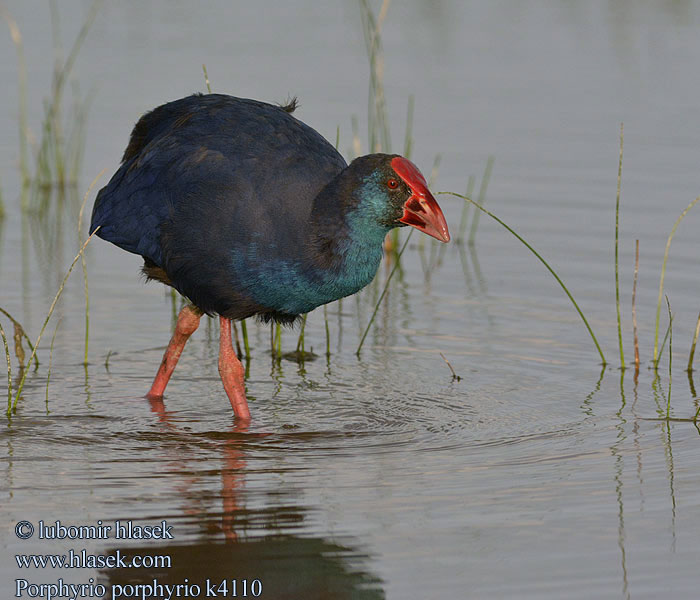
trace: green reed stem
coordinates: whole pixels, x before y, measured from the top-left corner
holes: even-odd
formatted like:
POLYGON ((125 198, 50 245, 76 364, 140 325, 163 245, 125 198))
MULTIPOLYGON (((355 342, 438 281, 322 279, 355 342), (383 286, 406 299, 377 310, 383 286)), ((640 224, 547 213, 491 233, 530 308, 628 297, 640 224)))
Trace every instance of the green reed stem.
POLYGON ((413 126, 414 112, 415 98, 412 93, 408 98, 405 134, 403 156, 408 159, 410 159, 413 145, 413 126))
MULTIPOLYGON (((481 182, 478 198, 478 204, 477 206, 481 208, 485 202, 487 189, 490 179, 493 167, 495 161, 495 157, 489 155, 481 182)), ((480 212, 476 212, 472 220, 468 242, 469 245, 474 245, 480 216, 480 212)))
MULTIPOLYGON (((89 298, 88 277, 85 253, 81 254, 81 260, 84 282, 85 308, 85 344, 83 365, 88 365, 89 329, 89 298)), ((93 180, 89 186, 84 196, 78 216, 78 239, 82 239, 82 219, 85 206, 90 193, 97 182, 107 169, 103 169, 93 180)))
POLYGON ((208 76, 207 69, 205 64, 202 64, 202 67, 206 86, 208 93, 211 94, 212 92, 210 81, 208 76))
POLYGON ((693 338, 691 345, 688 364, 687 371, 690 373, 694 369, 692 368, 696 347, 700 333, 700 315, 699 313, 693 338))
POLYGON ((363 345, 369 331, 376 317, 379 308, 388 290, 391 279, 399 267, 400 263, 400 259, 406 248, 414 230, 413 227, 409 232, 397 256, 394 266, 386 280, 384 288, 376 304, 371 317, 365 329, 355 354, 359 357, 363 345))
POLYGON ((245 319, 242 319, 240 322, 242 335, 244 346, 245 354, 245 358, 248 360, 250 357, 250 348, 248 334, 247 325, 245 319))
POLYGON ((235 344, 235 349, 237 357, 241 358, 243 355, 241 348, 238 330, 238 328, 235 321, 231 320, 230 323, 233 331, 235 344))
POLYGON ((276 323, 275 332, 275 351, 277 359, 280 360, 281 358, 281 327, 280 323, 276 323))
POLYGON ((0 335, 3 341, 5 351, 7 366, 8 390, 8 411, 10 410, 12 399, 12 373, 10 353, 6 335, 3 328, 0 322, 0 335))
MULTIPOLYGON (((419 253, 421 260, 424 274, 428 274, 432 266, 430 259, 427 262, 424 253, 425 244, 428 237, 426 236, 420 236, 418 244, 419 253)), ((442 158, 441 154, 437 153, 434 160, 430 175, 428 179, 428 189, 432 188, 436 180, 441 162, 442 158)), ((392 230, 398 234, 399 228, 392 230)), ((398 236, 397 241, 398 243, 398 236)))
POLYGON ((587 320, 570 292, 563 282, 553 269, 537 251, 523 238, 504 222, 489 211, 469 198, 460 194, 452 192, 437 192, 438 195, 442 194, 446 194, 461 198, 471 203, 479 210, 483 212, 495 220, 512 234, 532 252, 548 270, 556 280, 569 298, 585 325, 600 355, 603 365, 607 364, 601 348, 587 320))
POLYGON ((301 352, 303 356, 304 350, 304 337, 305 329, 308 313, 307 313, 302 316, 302 321, 300 330, 300 334, 298 340, 296 348, 297 353, 301 352))
POLYGON ((624 126, 621 122, 620 131, 620 141, 616 199, 615 220, 615 233, 614 256, 615 280, 617 323, 620 358, 622 371, 625 369, 625 365, 623 345, 620 306, 619 273, 619 250, 618 246, 619 230, 619 211, 620 205, 621 183, 623 152, 624 126))
MULTIPOLYGON (((69 176, 69 181, 77 184, 78 178, 84 155, 86 122, 89 109, 95 96, 95 88, 93 88, 82 103, 76 100, 73 111, 74 113, 72 126, 67 143, 70 167, 69 176)), ((78 96, 77 90, 73 95, 78 96)))
POLYGON ((633 282, 632 301, 632 313, 633 335, 633 341, 635 361, 635 367, 637 371, 639 370, 640 360, 639 350, 638 331, 636 314, 636 298, 639 264, 639 241, 637 238, 635 246, 635 262, 633 282))
MULTIPOLYGON (((464 235, 466 231, 466 227, 468 220, 468 209, 471 205, 465 202, 463 206, 458 233, 458 236, 456 242, 460 244, 464 243, 464 235)), ((475 176, 470 175, 468 179, 466 194, 466 197, 472 198, 475 181, 475 176)))
POLYGON ((671 398, 672 374, 672 325, 673 317, 671 312, 670 303, 667 295, 665 297, 666 302, 669 320, 669 360, 668 362, 669 376, 668 393, 666 419, 670 418, 671 398))
POLYGON ((50 185, 51 179, 49 156, 53 154, 56 180, 62 185, 66 182, 65 167, 62 154, 63 148, 63 141, 60 124, 61 107, 65 83, 68 79, 78 55, 101 4, 101 0, 94 0, 89 9, 88 14, 73 44, 66 60, 62 66, 57 65, 54 70, 51 101, 45 104, 45 118, 43 126, 43 133, 37 160, 37 180, 46 185, 50 185))
POLYGON ((62 321, 63 320, 59 319, 51 339, 50 348, 50 352, 48 368, 47 374, 46 389, 45 398, 47 409, 48 410, 49 391, 49 387, 51 372, 53 351, 56 335, 62 321))
POLYGON ((390 0, 383 0, 379 14, 376 19, 367 0, 360 0, 362 22, 365 41, 370 67, 370 83, 368 103, 368 128, 370 152, 380 152, 391 153, 390 137, 383 83, 384 66, 380 32, 388 10, 390 0), (379 137, 376 135, 379 130, 379 137))
MULTIPOLYGON (((82 255, 85 249, 100 227, 98 226, 84 243, 78 253, 73 260, 68 270, 61 283, 47 314, 36 341, 28 363, 29 365, 35 355, 40 341, 44 331, 52 315, 56 305, 62 293, 66 283, 75 265, 82 255)), ((11 409, 12 411, 16 410, 17 403, 23 389, 28 370, 27 368, 23 373, 19 383, 17 389, 11 409)), ((8 407, 8 417, 10 413, 10 407, 8 407)))
POLYGON ((657 305, 655 331, 653 355, 653 361, 658 364, 658 339, 660 316, 662 297, 663 299, 663 288, 666 266, 671 242, 678 226, 681 221, 693 206, 700 200, 700 195, 688 205, 675 222, 669 235, 667 240, 661 272, 657 305))
POLYGON ((27 72, 22 37, 17 24, 3 5, 0 5, 0 14, 6 22, 10 30, 11 37, 16 49, 18 66, 19 94, 19 140, 20 146, 19 159, 23 191, 21 205, 22 209, 26 209, 27 196, 25 192, 30 183, 31 178, 29 172, 28 157, 27 159, 29 132, 27 122, 27 72))
POLYGON ((659 350, 659 354, 658 355, 657 360, 653 361, 654 368, 655 372, 658 368, 658 365, 663 355, 663 351, 664 351, 667 340, 669 339, 671 323, 669 322, 659 350))

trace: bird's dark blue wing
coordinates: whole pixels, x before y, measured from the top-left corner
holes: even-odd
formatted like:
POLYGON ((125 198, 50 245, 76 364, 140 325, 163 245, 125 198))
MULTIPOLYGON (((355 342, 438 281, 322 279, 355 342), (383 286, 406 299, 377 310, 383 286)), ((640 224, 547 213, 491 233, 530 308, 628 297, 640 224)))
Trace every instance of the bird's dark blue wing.
POLYGON ((188 97, 162 106, 144 116, 135 127, 121 167, 98 196, 93 211, 91 230, 100 225, 99 236, 130 252, 140 254, 165 271, 174 285, 202 308, 219 312, 221 304, 241 303, 244 290, 214 304, 203 302, 245 283, 246 273, 236 273, 231 258, 254 249, 260 262, 290 258, 301 249, 301 242, 315 198, 321 189, 347 166, 344 160, 322 136, 278 106, 219 95, 188 97))

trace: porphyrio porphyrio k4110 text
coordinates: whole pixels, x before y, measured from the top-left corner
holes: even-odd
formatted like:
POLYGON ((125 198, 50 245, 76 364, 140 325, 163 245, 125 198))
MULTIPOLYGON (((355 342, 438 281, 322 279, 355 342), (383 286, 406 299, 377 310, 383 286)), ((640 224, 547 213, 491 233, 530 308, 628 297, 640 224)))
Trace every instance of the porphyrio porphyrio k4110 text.
POLYGON ((161 398, 188 337, 197 329, 202 313, 220 315, 219 372, 236 417, 250 419, 245 393, 243 368, 232 348, 230 321, 252 316, 287 323, 321 305, 357 292, 372 281, 380 263, 384 237, 393 227, 410 225, 444 242, 450 241, 446 222, 420 171, 408 160, 398 155, 372 154, 357 158, 348 166, 343 158, 320 134, 291 115, 296 102, 281 106, 216 94, 190 96, 163 105, 144 115, 134 127, 119 170, 98 194, 92 214, 91 231, 100 226, 98 235, 123 249, 143 256, 145 276, 174 287, 192 302, 180 312, 174 333, 147 397, 161 398))

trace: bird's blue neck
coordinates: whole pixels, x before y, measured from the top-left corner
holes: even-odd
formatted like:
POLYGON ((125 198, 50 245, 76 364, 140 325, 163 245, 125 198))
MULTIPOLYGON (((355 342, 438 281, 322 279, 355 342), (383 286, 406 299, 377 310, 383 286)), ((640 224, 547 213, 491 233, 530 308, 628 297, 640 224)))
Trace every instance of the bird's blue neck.
POLYGON ((286 248, 286 254, 269 261, 259 262, 256 257, 257 248, 250 248, 234 257, 235 272, 247 274, 239 284, 248 290, 254 300, 276 311, 292 315, 305 313, 321 305, 355 293, 370 283, 377 272, 382 256, 384 238, 390 227, 382 224, 380 217, 382 207, 381 198, 376 194, 377 184, 368 178, 357 185, 345 185, 341 178, 330 183, 315 199, 308 230, 300 234, 299 246, 306 248, 297 255, 294 247, 286 248))
POLYGON ((374 173, 350 188, 343 185, 342 176, 324 189, 315 203, 313 219, 316 231, 315 236, 326 249, 325 255, 333 264, 328 265, 347 287, 357 286, 354 292, 368 284, 373 279, 382 257, 383 241, 390 228, 385 223, 386 199, 379 193, 380 183, 374 173))

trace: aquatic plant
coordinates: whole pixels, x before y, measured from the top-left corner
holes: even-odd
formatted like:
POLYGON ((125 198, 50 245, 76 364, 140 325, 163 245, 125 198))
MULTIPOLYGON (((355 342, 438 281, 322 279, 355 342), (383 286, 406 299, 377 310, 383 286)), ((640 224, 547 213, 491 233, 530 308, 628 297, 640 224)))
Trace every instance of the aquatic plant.
POLYGON ((19 116, 19 160, 22 183, 21 206, 23 211, 44 212, 50 197, 49 191, 55 186, 62 188, 77 184, 85 143, 85 127, 90 95, 81 100, 75 87, 72 112, 66 116, 63 109, 66 85, 72 73, 74 65, 98 11, 101 1, 94 0, 65 60, 61 60, 59 16, 56 2, 49 2, 54 38, 54 50, 55 58, 50 97, 44 101, 44 114, 40 130, 40 137, 36 152, 34 174, 30 172, 28 154, 31 136, 28 124, 27 70, 22 36, 16 22, 5 8, 0 5, 0 14, 8 25, 11 37, 16 49, 18 66, 19 116), (35 190, 31 198, 28 193, 30 186, 35 190))
POLYGON ((658 368, 658 364, 660 357, 660 353, 658 349, 658 338, 661 306, 666 268, 670 246, 678 226, 683 219, 687 214, 700 200, 700 196, 691 201, 688 205, 682 212, 675 222, 668 237, 665 249, 660 278, 656 315, 653 355, 653 360, 654 368, 658 368))
POLYGON ((602 350, 585 316, 567 287, 559 276, 544 258, 521 236, 516 231, 495 215, 471 199, 455 192, 443 191, 435 194, 445 194, 454 196, 462 199, 470 203, 476 208, 489 216, 501 225, 513 235, 532 253, 536 256, 552 275, 562 288, 578 313, 587 329, 601 358, 603 366, 607 363, 602 350))
MULTIPOLYGON (((30 363, 36 354, 38 346, 48 323, 54 311, 56 305, 62 293, 66 283, 75 265, 83 254, 87 246, 92 239, 99 228, 98 226, 87 239, 81 247, 78 253, 73 260, 61 283, 49 309, 39 333, 35 342, 33 350, 28 362, 30 363)), ((23 389, 27 375, 26 368, 21 375, 13 401, 8 403, 7 413, 9 417, 16 410, 17 404, 23 389)))
POLYGON ((619 216, 623 153, 624 130, 624 126, 621 122, 620 129, 620 143, 617 185, 616 205, 615 214, 615 232, 614 255, 615 286, 616 300, 617 325, 619 349, 621 366, 622 370, 625 370, 625 365, 623 345, 620 305, 619 272, 619 216))

